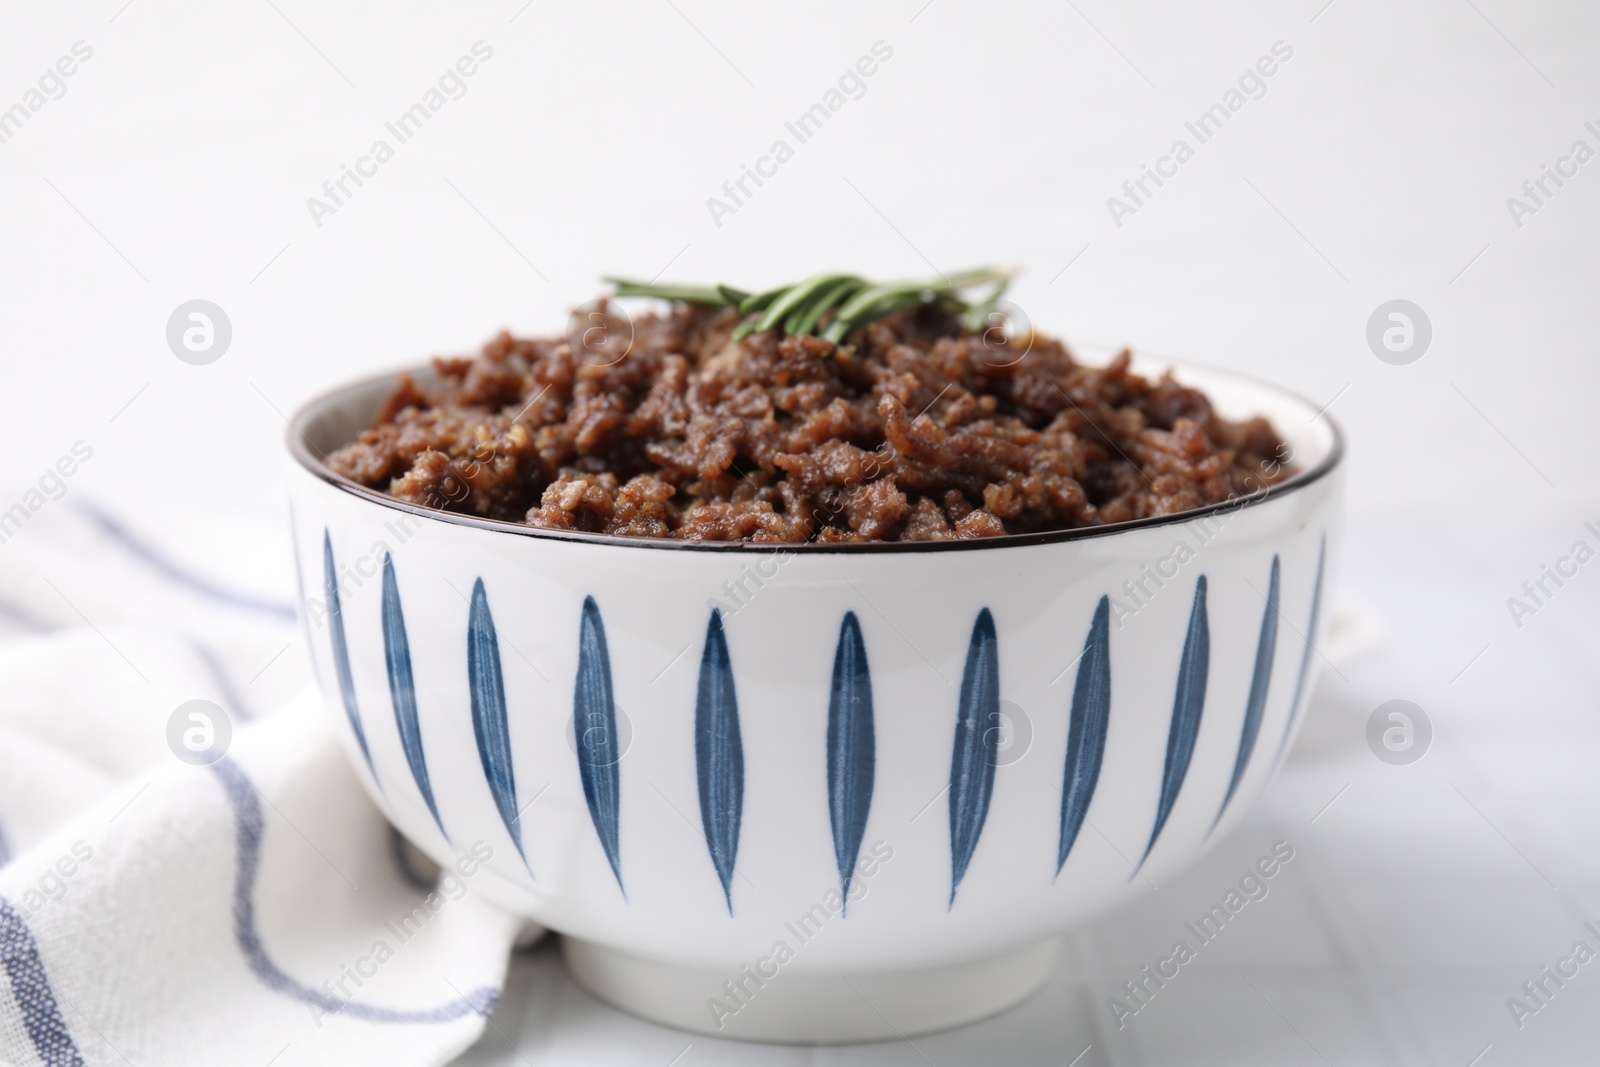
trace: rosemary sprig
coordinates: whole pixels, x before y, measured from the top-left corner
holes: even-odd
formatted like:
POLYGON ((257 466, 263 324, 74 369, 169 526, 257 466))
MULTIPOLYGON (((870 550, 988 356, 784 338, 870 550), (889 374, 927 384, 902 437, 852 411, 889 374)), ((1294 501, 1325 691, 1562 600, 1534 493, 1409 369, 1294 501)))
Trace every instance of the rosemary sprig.
POLYGON ((819 335, 837 344, 870 323, 894 313, 921 305, 936 304, 961 317, 968 329, 980 329, 994 311, 1015 271, 1005 269, 979 268, 929 280, 876 283, 851 274, 821 273, 798 283, 752 294, 724 285, 704 287, 638 282, 608 277, 617 297, 647 297, 719 307, 736 307, 743 318, 732 337, 739 341, 753 333, 778 330, 789 336, 819 335), (991 288, 975 301, 963 294, 982 285, 991 288))
POLYGON ((634 282, 616 278, 605 279, 615 286, 615 297, 654 297, 667 300, 698 304, 719 305, 730 303, 729 295, 736 295, 736 291, 723 292, 721 287, 709 288, 634 282))

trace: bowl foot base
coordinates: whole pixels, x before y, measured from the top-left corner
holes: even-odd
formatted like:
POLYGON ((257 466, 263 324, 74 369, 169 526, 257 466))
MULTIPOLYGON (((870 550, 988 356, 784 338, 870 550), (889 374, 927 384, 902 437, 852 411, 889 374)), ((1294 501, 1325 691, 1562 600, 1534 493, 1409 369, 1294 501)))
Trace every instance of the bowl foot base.
POLYGON ((1055 937, 1007 954, 957 964, 900 971, 839 974, 791 973, 785 969, 764 980, 749 971, 691 966, 636 956, 582 940, 562 938, 563 955, 570 975, 596 997, 633 1014, 679 1029, 737 1040, 814 1044, 860 1042, 908 1037, 963 1025, 1000 1012, 1024 1000, 1042 986, 1053 970, 1059 944, 1055 937))

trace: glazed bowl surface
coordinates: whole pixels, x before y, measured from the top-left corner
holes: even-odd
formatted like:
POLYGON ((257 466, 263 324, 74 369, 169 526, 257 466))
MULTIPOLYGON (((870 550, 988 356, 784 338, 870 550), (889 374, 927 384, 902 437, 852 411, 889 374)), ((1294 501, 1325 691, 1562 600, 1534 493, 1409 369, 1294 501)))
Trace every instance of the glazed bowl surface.
POLYGON ((1264 787, 1289 745, 1316 674, 1341 508, 1342 436, 1310 402, 1226 371, 1179 365, 1180 379, 1205 391, 1225 418, 1267 414, 1291 447, 1298 474, 1271 488, 1196 512, 1116 526, 955 543, 788 547, 643 541, 551 532, 414 507, 339 478, 319 459, 369 426, 394 380, 388 375, 327 394, 298 413, 289 437, 292 517, 304 625, 331 716, 370 796, 409 839, 442 864, 476 844, 493 852, 472 889, 567 936, 574 973, 605 996, 677 1025, 696 1025, 645 1003, 661 983, 649 968, 683 968, 751 995, 739 976, 842 976, 958 969, 1009 958, 1015 986, 1043 980, 1051 936, 1169 877, 1229 830, 1264 787))

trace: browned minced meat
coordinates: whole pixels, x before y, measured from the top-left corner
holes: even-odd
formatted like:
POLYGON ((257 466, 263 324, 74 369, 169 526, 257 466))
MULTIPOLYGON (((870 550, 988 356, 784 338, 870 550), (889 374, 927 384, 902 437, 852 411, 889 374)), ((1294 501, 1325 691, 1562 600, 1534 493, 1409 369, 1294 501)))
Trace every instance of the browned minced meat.
POLYGON ((372 429, 328 459, 335 472, 410 502, 539 527, 638 537, 781 542, 913 541, 975 538, 1096 525, 1182 512, 1253 491, 1287 476, 1286 447, 1264 418, 1234 424, 1216 416, 1206 396, 1165 376, 1153 382, 1130 372, 1126 351, 1102 369, 1077 364, 1061 342, 1036 335, 991 348, 944 312, 930 306, 884 319, 837 346, 820 338, 761 333, 733 343, 734 310, 674 304, 668 313, 637 318, 630 353, 610 366, 579 358, 565 339, 494 338, 476 359, 436 359, 438 386, 425 389, 404 376, 372 429))

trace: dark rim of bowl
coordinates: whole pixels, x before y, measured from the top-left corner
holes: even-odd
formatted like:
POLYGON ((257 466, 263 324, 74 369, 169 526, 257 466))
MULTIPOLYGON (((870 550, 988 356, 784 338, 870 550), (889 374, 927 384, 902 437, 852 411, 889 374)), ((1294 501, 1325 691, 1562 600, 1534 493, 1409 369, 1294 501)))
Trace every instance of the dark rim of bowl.
MULTIPOLYGON (((316 411, 347 395, 369 389, 384 381, 394 383, 401 373, 426 373, 424 369, 410 368, 367 377, 324 392, 301 406, 291 420, 285 436, 290 453, 307 471, 338 489, 390 509, 456 525, 532 538, 621 547, 670 550, 768 553, 785 549, 815 553, 862 553, 956 551, 1035 546, 1095 538, 1154 527, 1182 525, 1202 518, 1255 505, 1308 487, 1337 469, 1345 454, 1345 432, 1325 409, 1312 418, 1326 420, 1333 438, 1328 452, 1317 464, 1271 486, 1213 504, 1173 514, 1102 525, 965 540, 854 543, 707 541, 638 537, 555 530, 421 506, 362 485, 332 470, 313 451, 300 426, 316 411)), ((1289 390, 1247 375, 1201 364, 1173 361, 1170 366, 1226 376, 1315 408, 1309 400, 1289 390)))

